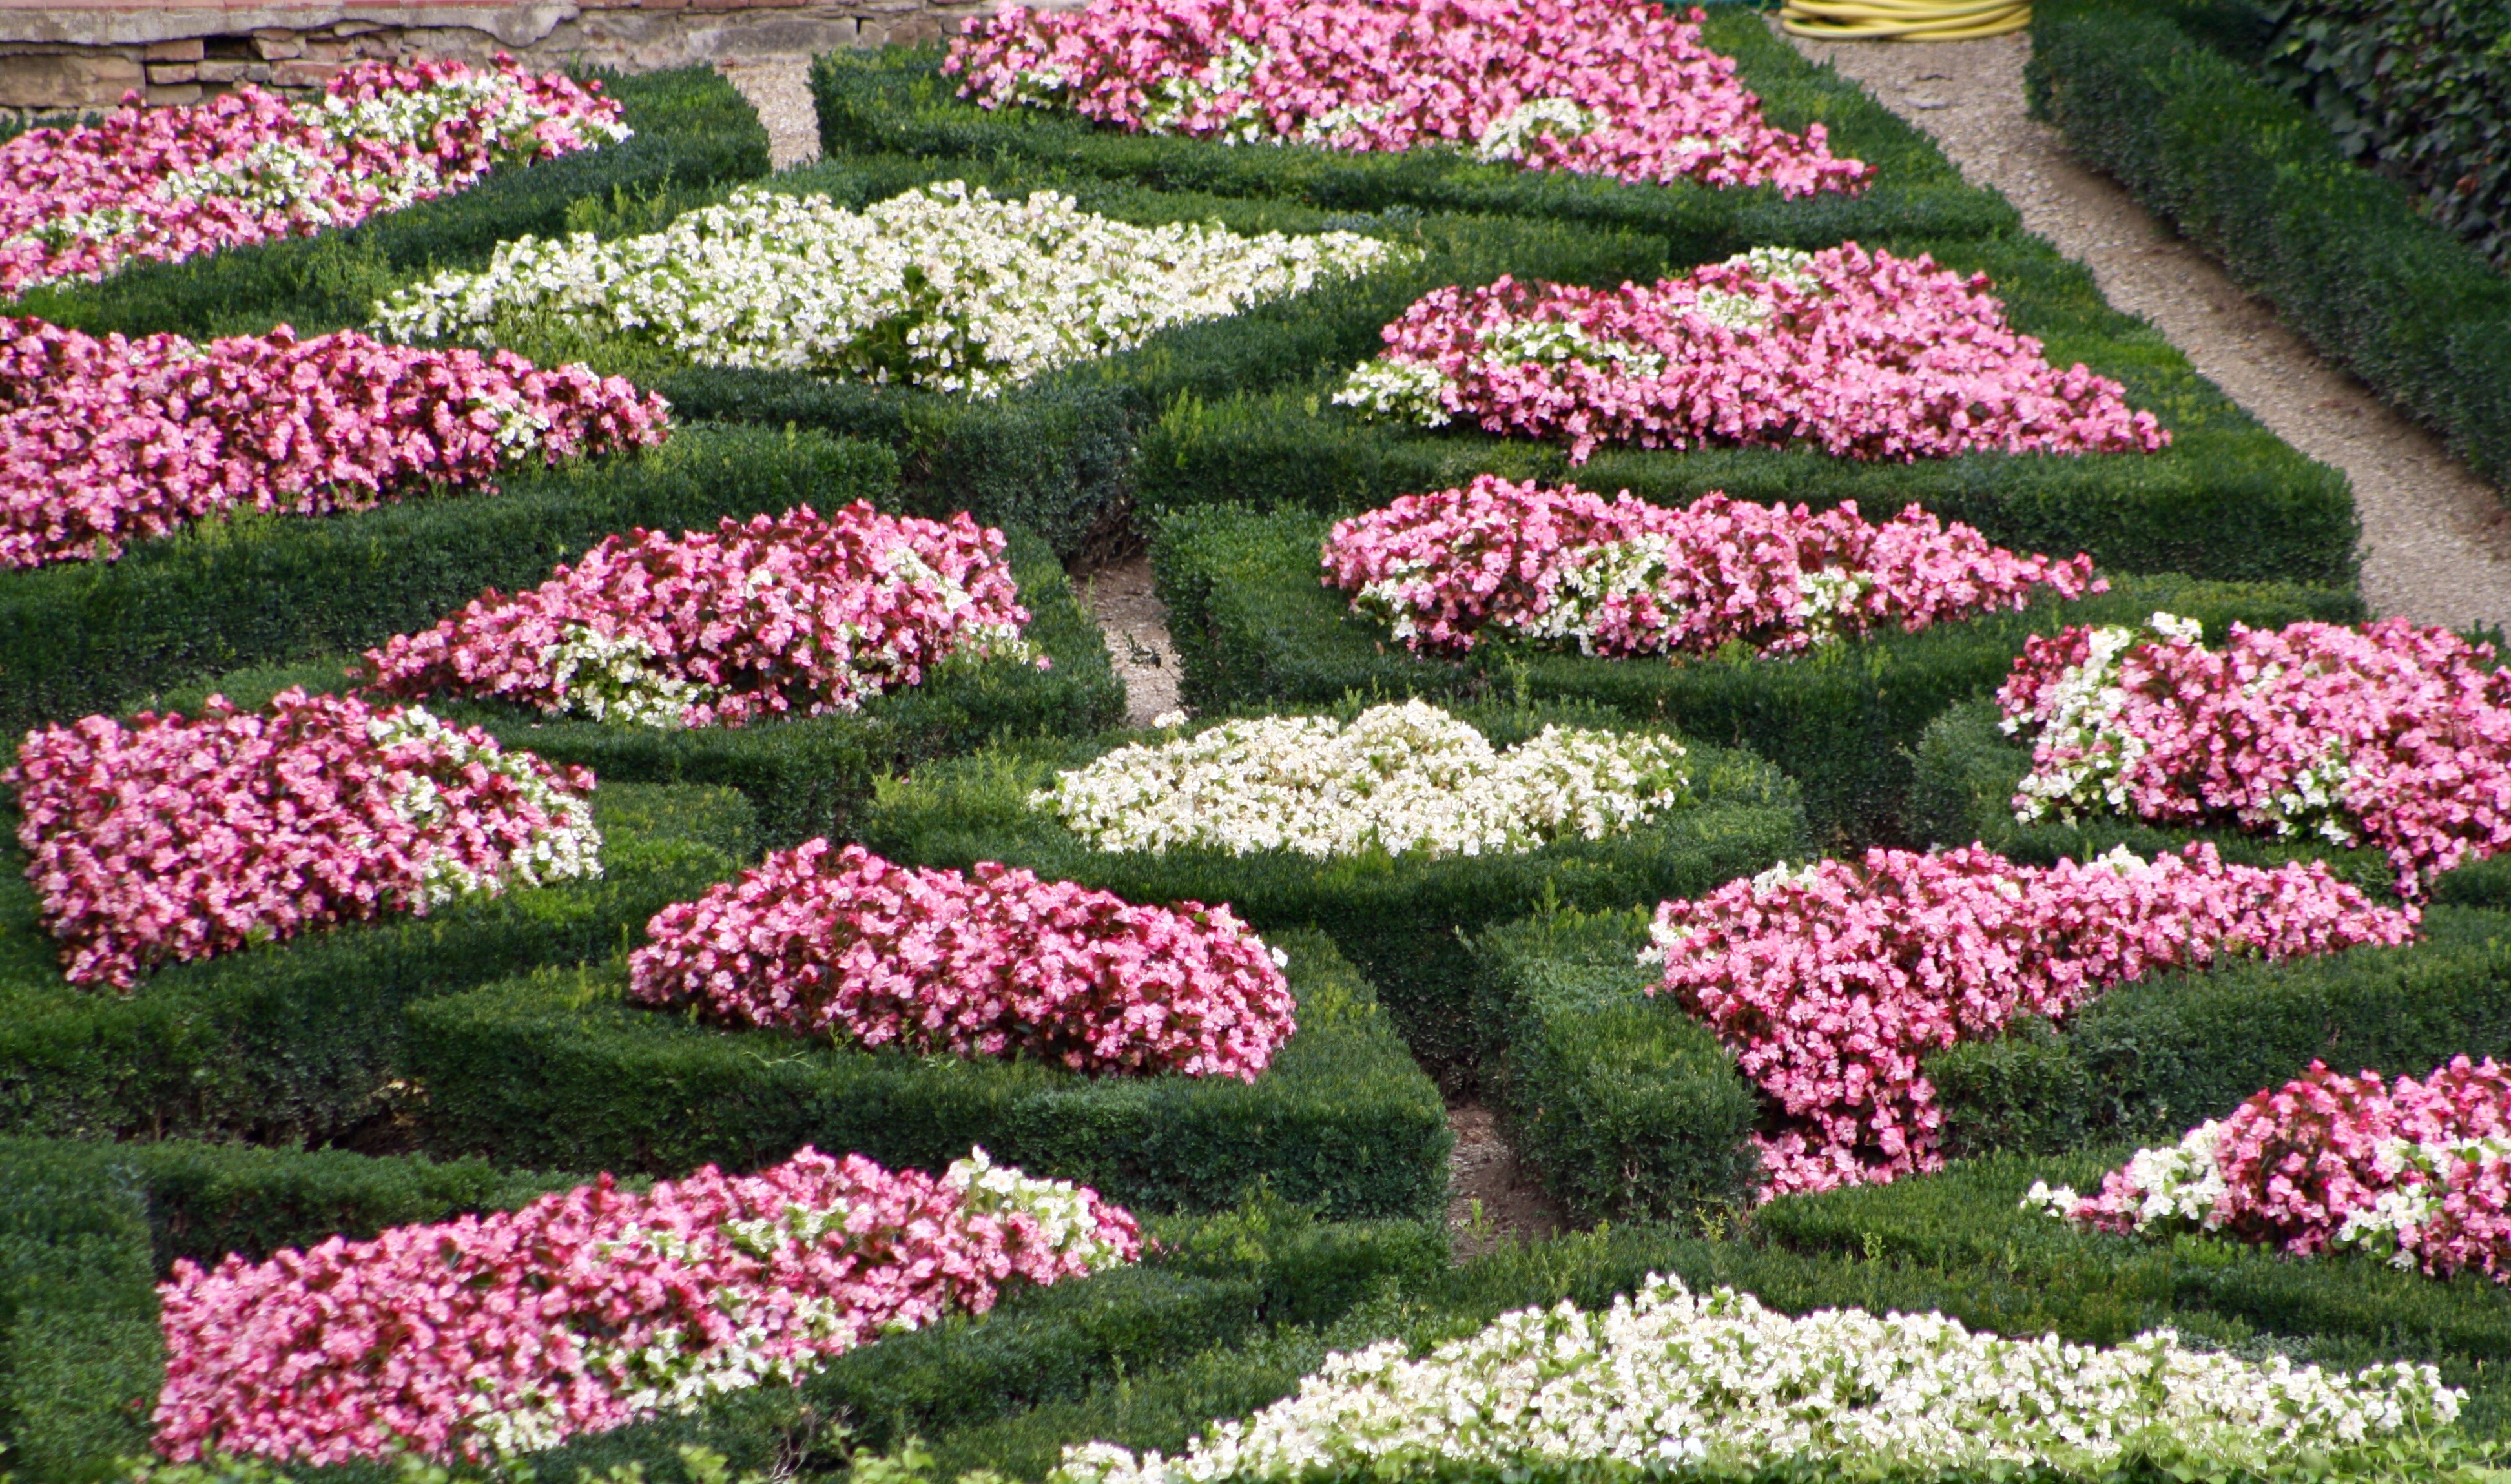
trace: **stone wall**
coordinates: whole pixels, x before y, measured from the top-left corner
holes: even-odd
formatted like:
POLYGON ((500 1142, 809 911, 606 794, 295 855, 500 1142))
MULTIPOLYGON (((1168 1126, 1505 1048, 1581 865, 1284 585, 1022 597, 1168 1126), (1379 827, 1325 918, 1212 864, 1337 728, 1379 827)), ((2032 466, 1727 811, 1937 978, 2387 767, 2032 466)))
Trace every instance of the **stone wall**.
POLYGON ((502 52, 536 65, 597 64, 634 71, 936 39, 966 16, 992 10, 991 0, 548 0, 544 3, 494 4, 472 0, 411 0, 389 4, 291 4, 248 0, 195 0, 189 4, 37 6, 0 0, 0 113, 15 116, 112 107, 135 89, 151 104, 185 104, 247 81, 280 91, 316 91, 346 61, 367 57, 436 57, 483 61, 502 52))

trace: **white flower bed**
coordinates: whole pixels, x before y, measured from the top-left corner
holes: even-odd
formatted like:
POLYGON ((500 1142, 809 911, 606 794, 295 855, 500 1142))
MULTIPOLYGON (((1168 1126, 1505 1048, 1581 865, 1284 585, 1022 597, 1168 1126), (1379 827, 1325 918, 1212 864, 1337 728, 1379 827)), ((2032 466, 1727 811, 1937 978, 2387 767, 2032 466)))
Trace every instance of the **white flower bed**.
POLYGON ((2182 1349, 2173 1331, 2154 1331, 2115 1350, 1972 1334, 1948 1317, 1822 1311, 1795 1320, 1727 1288, 1697 1298, 1674 1278, 1656 1277, 1601 1314, 1564 1305, 1504 1315, 1483 1332, 1412 1360, 1393 1342, 1332 1357, 1295 1394, 1243 1422, 1224 1422, 1176 1459, 1097 1443, 1067 1450, 1056 1484, 1178 1484, 1205 1480, 1422 1476, 1443 1464, 1477 1470, 1600 1461, 1652 1471, 1698 1470, 1710 1477, 1802 1462, 1851 1475, 2031 1464, 2097 1474, 2137 1456, 2209 1468, 2289 1465, 2300 1455, 2366 1450, 2397 1467, 2426 1435, 2453 1423, 2464 1398, 2430 1367, 2397 1363, 2340 1376, 2277 1357, 2262 1364, 2182 1349))
POLYGON ((1053 808, 1067 826, 1101 850, 1162 853, 1174 847, 1210 848, 1239 855, 1273 849, 1328 858, 1372 852, 1435 856, 1523 853, 1565 835, 1595 839, 1623 832, 1680 803, 1687 779, 1682 744, 1665 736, 1547 727, 1540 736, 1503 752, 1480 732, 1436 706, 1415 701, 1367 709, 1346 726, 1327 716, 1281 716, 1224 722, 1189 738, 1120 747, 1032 797, 1032 807, 1053 808))
POLYGON ((954 181, 914 190, 855 213, 820 195, 792 196, 746 186, 723 205, 687 212, 661 233, 605 243, 580 233, 563 242, 526 238, 500 246, 485 270, 444 273, 377 306, 376 325, 405 341, 473 336, 486 344, 507 316, 543 310, 578 320, 597 332, 639 332, 702 364, 791 370, 988 396, 1058 366, 1126 349, 1164 327, 1222 317, 1407 257, 1411 250, 1349 232, 1242 237, 1212 223, 1140 228, 1081 210, 1070 198, 1048 190, 1012 202, 954 181))

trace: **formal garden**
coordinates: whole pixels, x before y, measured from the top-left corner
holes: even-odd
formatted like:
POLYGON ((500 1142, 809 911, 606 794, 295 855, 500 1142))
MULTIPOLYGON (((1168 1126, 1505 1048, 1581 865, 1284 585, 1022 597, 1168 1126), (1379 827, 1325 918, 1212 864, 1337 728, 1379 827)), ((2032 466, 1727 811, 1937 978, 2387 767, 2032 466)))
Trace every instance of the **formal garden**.
MULTIPOLYGON (((0 1479, 22 1484, 1189 1484, 2499 1482, 2511 1461, 2510 685, 2497 642, 2367 610, 2347 479, 2280 441, 1899 117, 1792 48, 1758 9, 1557 0, 1096 0, 978 19, 945 44, 817 57, 818 162, 773 172, 761 119, 721 75, 357 62, 312 98, 259 91, 21 128, 0 146, 0 1479), (1449 1221, 1450 1107, 1489 1107, 1564 1230, 1495 1232, 1449 1221), (1133 720, 1088 584, 1144 551, 1175 640, 1179 706, 1133 720)), ((2511 16, 2468 0, 2038 0, 2029 87, 2041 115, 2487 478, 2511 480, 2511 16)))

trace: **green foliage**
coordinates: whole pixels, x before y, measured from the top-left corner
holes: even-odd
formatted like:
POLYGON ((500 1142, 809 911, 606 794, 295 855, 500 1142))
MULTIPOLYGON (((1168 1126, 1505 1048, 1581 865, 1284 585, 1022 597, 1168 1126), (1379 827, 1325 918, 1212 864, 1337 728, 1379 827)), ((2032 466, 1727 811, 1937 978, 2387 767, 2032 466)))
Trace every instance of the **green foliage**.
POLYGON ((1448 487, 1486 472, 1682 504, 1715 488, 1738 498, 1829 508, 1853 499, 1871 518, 1887 518, 1913 502, 1946 519, 1969 522, 1998 545, 2067 556, 2082 550, 2111 571, 2184 573, 2207 579, 2351 587, 2356 524, 2350 493, 2337 472, 2306 461, 2227 400, 2152 329, 2105 306, 2087 272, 2035 239, 1868 241, 1897 253, 1927 252, 1947 267, 1988 273, 2017 328, 2040 338, 2053 364, 2081 363, 2123 382, 2131 406, 2153 411, 2174 440, 2159 454, 2054 455, 1974 454, 1904 464, 1832 458, 1812 449, 1605 450, 1574 469, 1560 448, 1456 427, 1431 432, 1365 422, 1330 400, 1355 357, 1303 387, 1189 392, 1169 402, 1143 438, 1135 498, 1147 513, 1219 501, 1340 514, 1384 504, 1398 494, 1448 487))
POLYGON ((194 338, 264 331, 284 322, 305 335, 366 324, 374 302, 409 280, 441 270, 483 266, 498 243, 526 235, 559 237, 572 230, 639 231, 671 204, 701 200, 718 185, 767 173, 766 131, 736 90, 710 66, 634 76, 603 75, 602 85, 620 103, 635 136, 620 143, 495 173, 469 190, 377 216, 354 228, 236 248, 174 264, 139 263, 100 283, 64 283, 20 295, 13 311, 97 333, 178 332, 194 338), (588 214, 587 203, 610 205, 607 214, 588 214))
POLYGON ((412 1008, 411 1069, 430 1090, 429 1142, 440 1151, 485 1154, 503 1163, 672 1173, 707 1161, 745 1169, 778 1161, 804 1144, 937 1172, 977 1145, 1035 1175, 1077 1180, 1137 1210, 1216 1210, 1259 1185, 1337 1218, 1423 1215, 1441 1206, 1449 1137, 1438 1094, 1394 1036, 1371 987, 1322 935, 1296 933, 1273 939, 1289 953, 1300 1029, 1259 1079, 1084 1077, 1049 1064, 837 1046, 778 1032, 726 1031, 627 1002, 625 963, 545 972, 412 1008))
POLYGON ((1793 131, 1823 123, 1835 152, 1876 165, 1880 176, 1865 196, 1781 201, 1775 189, 1719 190, 1692 185, 1637 186, 1569 173, 1476 164, 1459 151, 1422 150, 1395 156, 1302 147, 1235 148, 1208 141, 1101 130, 1072 114, 1017 108, 989 112, 954 97, 954 81, 936 76, 939 50, 827 55, 816 60, 812 81, 826 155, 896 153, 953 161, 1036 163, 1070 172, 1166 189, 1282 199, 1337 210, 1374 213, 1391 208, 1527 216, 1644 232, 1669 241, 1679 257, 1710 262, 1758 246, 1828 247, 1841 240, 1917 234, 1969 238, 2012 234, 2020 223, 2002 199, 1970 188, 1928 140, 1838 76, 1800 58, 1747 9, 1722 7, 1705 31, 1709 46, 1732 57, 1773 123, 1793 131))
POLYGON ((1511 1115, 1520 1152, 1566 1211, 1578 1220, 1715 1217, 1750 1202, 1759 1164, 1746 1138, 1761 1114, 1758 1094, 1709 1028, 1645 996, 1648 908, 1595 914, 1550 909, 1477 936, 1479 1020, 1486 1044, 1484 1059, 1511 1115))
MULTIPOLYGON (((1086 742, 1018 743, 923 766, 908 778, 883 783, 861 817, 860 835, 869 847, 897 861, 964 867, 980 859, 1003 860, 1145 901, 1224 901, 1263 932, 1318 927, 1376 984, 1407 1042, 1442 1077, 1464 1077, 1471 1057, 1469 988, 1475 969, 1458 933, 1516 917, 1549 891, 1563 903, 1590 910, 1619 908, 1700 892, 1805 850, 1801 809, 1792 782, 1749 753, 1694 742, 1690 754, 1693 802, 1644 828, 1600 841, 1565 840, 1525 855, 1433 857, 1373 856, 1320 860, 1281 851, 1244 856, 1182 848, 1161 855, 1099 852, 1027 801, 1032 793, 1132 738, 1118 733, 1086 742)), ((1488 704, 1454 708, 1504 748, 1549 722, 1622 730, 1632 725, 1594 708, 1488 704)), ((1366 703, 1352 697, 1337 709, 1348 715, 1366 703)))
POLYGON ((40 929, 22 856, 12 849, 0 862, 0 1133, 110 1138, 210 1137, 272 1143, 328 1142, 368 1126, 389 1131, 420 1093, 403 1078, 404 1009, 414 1002, 545 965, 602 959, 621 951, 654 912, 730 875, 749 855, 753 826, 747 801, 725 790, 615 783, 596 792, 597 820, 604 835, 601 879, 508 893, 412 917, 349 928, 157 970, 128 996, 70 986, 58 975, 55 941, 40 929))
MULTIPOLYGON (((840 834, 876 775, 1000 738, 1087 734, 1107 726, 1123 715, 1123 692, 1110 667, 1103 638, 1045 546, 1023 530, 1010 533, 1010 558, 1032 622, 1026 634, 1052 667, 1015 661, 944 663, 916 687, 874 699, 860 711, 730 728, 671 729, 550 718, 517 706, 441 700, 427 703, 439 716, 483 726, 509 747, 527 749, 555 763, 589 766, 602 780, 707 784, 739 789, 756 812, 760 846, 779 849, 814 836, 840 834)), ((248 708, 293 685, 317 692, 349 689, 362 671, 348 656, 334 656, 305 664, 237 671, 189 689, 148 698, 152 706, 190 712, 212 691, 248 708)))
MULTIPOLYGON (((2511 285, 2449 230, 2418 215, 2403 185, 2353 163, 2327 125, 2238 60, 2193 41, 2169 14, 2115 0, 2057 0, 2038 11, 2027 85, 2035 113, 2062 128, 2077 156, 2125 184, 2142 202, 2224 264, 2235 280, 2273 302, 2282 321, 2418 421, 2445 434, 2453 452, 2496 483, 2511 479, 2511 285)), ((2238 6, 2184 4, 2180 14, 2210 16, 2238 6)), ((2199 26, 2200 39, 2216 39, 2238 26, 2199 26)), ((2398 6, 2393 14, 2410 15, 2445 7, 2398 6)), ((2499 115, 2499 100, 2467 99, 2499 115)))
POLYGON ((356 514, 320 517, 246 514, 136 546, 116 562, 62 564, 0 575, 0 729, 69 720, 222 671, 361 649, 432 623, 491 588, 532 587, 606 534, 636 526, 677 528, 812 504, 821 510, 888 493, 896 476, 895 458, 869 444, 762 429, 684 429, 654 452, 509 476, 499 492, 423 497, 356 514))
POLYGON ((1322 586, 1319 554, 1331 523, 1300 509, 1256 515, 1234 506, 1179 508, 1160 521, 1151 556, 1178 648, 1184 698, 1203 707, 1222 707, 1256 698, 1296 703, 1328 702, 1351 692, 1470 698, 1495 694, 1600 704, 1634 720, 1677 718, 1691 735, 1734 742, 1774 762, 1801 786, 1816 839, 1863 842, 1897 832, 1912 775, 1911 748, 1947 704, 1993 691, 2029 636, 2075 624, 2136 622, 2158 607, 2222 624, 2279 625, 2305 619, 2347 621, 2361 617, 2361 602, 2350 591, 2196 582, 2177 577, 2114 579, 2110 592, 2068 604, 2045 599, 2027 612, 1990 615, 1914 634, 1890 633, 1780 662, 1740 655, 1683 660, 1595 658, 1514 641, 1485 641, 1461 660, 1414 659, 1374 621, 1349 615, 1347 596, 1322 586))

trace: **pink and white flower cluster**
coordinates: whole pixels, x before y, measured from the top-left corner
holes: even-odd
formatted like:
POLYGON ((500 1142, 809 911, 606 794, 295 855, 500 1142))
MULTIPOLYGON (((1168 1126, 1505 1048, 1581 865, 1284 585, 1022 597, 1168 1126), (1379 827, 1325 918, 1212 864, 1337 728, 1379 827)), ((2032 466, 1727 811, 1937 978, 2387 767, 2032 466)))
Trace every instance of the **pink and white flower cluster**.
POLYGON ((1353 592, 1352 609, 1390 622, 1395 636, 1416 652, 1464 653, 1487 632, 1574 645, 1588 655, 1704 654, 1740 642, 1765 655, 1786 655, 1892 625, 1908 632, 1998 608, 2024 609, 2042 586, 2067 598, 2105 590, 2086 554, 2067 561, 2017 556, 1957 522, 1949 528, 1914 505, 1880 527, 1863 520, 1853 501, 1815 515, 1805 506, 1758 505, 1712 492, 1680 510, 1648 504, 1624 491, 1612 501, 1571 485, 1548 488, 1485 474, 1463 488, 1401 497, 1382 509, 1336 522, 1324 548, 1325 586, 1353 592))
POLYGON ((239 507, 302 515, 367 508, 426 484, 482 486, 505 465, 654 445, 665 439, 667 403, 619 378, 600 378, 580 364, 545 371, 507 352, 425 351, 385 345, 353 330, 299 341, 290 328, 198 344, 174 334, 98 338, 35 320, 0 318, 0 568, 117 557, 128 545, 239 507))
POLYGON ((2157 612, 2144 628, 2081 628, 2029 642, 1998 697, 2005 731, 2031 742, 2034 761, 2014 801, 2020 821, 2107 812, 2173 825, 2224 825, 2282 836, 2314 834, 2343 848, 2369 844, 2386 853, 2403 894, 2415 895, 2430 876, 2511 846, 2511 673, 2495 670, 2493 649, 2396 618, 2355 628, 2304 622, 2278 630, 2233 626, 2222 649, 2208 649, 2197 623, 2157 612))
POLYGON ((2229 955, 2276 959, 2411 939, 2416 912, 2376 906, 2315 862, 2268 870, 2222 863, 2206 844, 2146 863, 2122 850, 2087 865, 2064 860, 2048 870, 2018 865, 1978 846, 1934 854, 1870 849, 1861 865, 1827 859, 1732 883, 1700 899, 1663 902, 1651 930, 1666 990, 1713 1028, 1782 1116, 1777 1133, 1756 1133, 1770 1196, 1891 1180, 1942 1166, 1935 1089, 1920 1066, 1926 1053, 1960 1042, 1993 1038, 2018 1016, 2063 1017, 2110 987, 2162 969, 2202 968, 2229 955))
POLYGON ((1005 555, 1005 536, 961 513, 945 522, 884 514, 860 500, 825 518, 807 506, 676 536, 646 530, 607 538, 537 590, 503 598, 492 590, 430 630, 398 636, 366 656, 381 689, 412 698, 444 692, 509 701, 554 713, 660 727, 743 724, 762 718, 851 710, 888 690, 919 684, 930 667, 956 656, 1036 659, 1021 635, 1029 619, 1005 555))
POLYGON ((1471 149, 1477 158, 1650 183, 1690 180, 1714 187, 1774 185, 1785 197, 1862 190, 1873 168, 1831 155, 1822 124, 1798 135, 1770 127, 1730 60, 1702 45, 1698 9, 1677 20, 1660 5, 1610 6, 1566 0, 1096 0, 1084 9, 1064 11, 1006 7, 954 41, 943 71, 965 74, 960 93, 989 108, 1018 104, 1065 108, 1123 129, 1249 142, 1294 142, 1346 150, 1396 152, 1440 145, 1471 149))
POLYGON ((338 72, 320 99, 295 103, 252 86, 188 107, 143 108, 135 94, 98 124, 30 130, 0 147, 0 295, 63 279, 101 279, 134 260, 176 261, 227 247, 358 224, 369 215, 468 188, 492 169, 578 151, 628 137, 617 103, 559 73, 529 74, 502 56, 491 69, 448 61, 356 62, 338 72))
POLYGON ((716 1023, 780 1028, 869 1046, 891 1045, 921 1053, 1036 1058, 1091 1074, 1177 1073, 1255 1081, 1294 1028, 1294 1005, 1281 970, 1282 960, 1223 905, 1151 906, 988 861, 960 871, 900 867, 854 845, 836 851, 824 838, 776 854, 697 900, 666 907, 647 927, 652 942, 629 957, 629 998, 666 1008, 693 1008, 716 1023))
POLYGON ((1848 244, 1814 253, 1763 248, 1653 285, 1604 289, 1500 279, 1486 287, 1446 286, 1422 297, 1382 333, 1388 349, 1356 370, 1333 401, 1432 428, 1466 419, 1488 432, 1565 442, 1575 464, 1605 443, 1680 449, 1712 444, 1770 446, 1812 441, 1834 456, 1905 461, 1981 451, 2075 453, 2159 450, 2170 438, 2150 413, 2130 411, 2119 384, 2076 364, 2062 373, 2043 361, 2041 342, 2011 329, 1988 281, 1848 244))
POLYGON ((2376 1071, 2349 1078, 2315 1062, 2302 1077, 2250 1098, 2228 1118, 2200 1124, 2174 1148, 2142 1150, 2090 1199, 2037 1182, 2023 1202, 2093 1229, 2116 1233, 2218 1232, 2305 1257, 2350 1246, 2437 1276, 2472 1268, 2500 1282, 2511 1281, 2511 1075, 2490 1058, 2475 1064, 2461 1055, 2420 1081, 2403 1076, 2386 1084, 2376 1071))
POLYGON ((771 1382, 795 1383, 830 1356, 955 1313, 985 1313, 1008 1283, 1049 1284, 1136 1260, 1140 1245, 1135 1219, 1086 1188, 1029 1179, 976 1151, 940 1177, 887 1170, 859 1155, 836 1160, 810 1149, 755 1176, 727 1176, 712 1165, 640 1196, 618 1189, 610 1177, 506 1211, 390 1230, 370 1241, 331 1240, 256 1264, 233 1254, 210 1272, 181 1259, 161 1290, 169 1367, 155 1415, 157 1449, 178 1463, 224 1453, 326 1465, 413 1450, 436 1458, 494 1459, 537 1450, 771 1382))
POLYGON ((101 715, 30 733, 1 780, 19 791, 19 832, 44 927, 61 940, 68 981, 130 989, 145 970, 395 912, 423 913, 459 896, 600 874, 600 841, 587 797, 594 777, 583 769, 554 769, 529 752, 505 752, 485 732, 447 726, 419 707, 374 707, 363 700, 288 690, 258 711, 243 712, 212 695, 198 717, 142 712, 128 725, 101 715))

